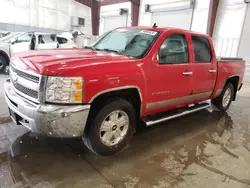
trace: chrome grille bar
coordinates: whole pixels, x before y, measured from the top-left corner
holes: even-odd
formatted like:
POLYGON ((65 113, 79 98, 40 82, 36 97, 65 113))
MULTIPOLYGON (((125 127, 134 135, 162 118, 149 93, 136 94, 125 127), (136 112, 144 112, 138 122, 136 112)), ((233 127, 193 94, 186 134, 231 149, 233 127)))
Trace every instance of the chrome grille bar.
POLYGON ((12 65, 11 66, 12 71, 16 72, 18 76, 22 77, 28 80, 32 81, 36 83, 39 83, 39 76, 37 76, 27 73, 16 68, 12 65))
POLYGON ((35 73, 24 70, 21 69, 16 67, 12 64, 11 63, 9 72, 10 74, 10 78, 12 85, 13 85, 16 92, 24 97, 33 101, 39 103, 39 92, 41 77, 42 76, 35 73))

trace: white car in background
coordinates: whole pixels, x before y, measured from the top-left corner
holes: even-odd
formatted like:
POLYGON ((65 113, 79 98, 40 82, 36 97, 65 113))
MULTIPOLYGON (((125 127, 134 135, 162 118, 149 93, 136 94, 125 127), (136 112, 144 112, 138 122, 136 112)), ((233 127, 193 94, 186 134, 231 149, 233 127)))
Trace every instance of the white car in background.
POLYGON ((21 52, 33 50, 47 49, 62 48, 76 48, 77 46, 73 41, 73 40, 62 35, 44 33, 34 32, 24 32, 22 33, 18 33, 10 34, 4 37, 0 38, 0 71, 4 71, 7 65, 8 67, 10 59, 14 54, 21 52))

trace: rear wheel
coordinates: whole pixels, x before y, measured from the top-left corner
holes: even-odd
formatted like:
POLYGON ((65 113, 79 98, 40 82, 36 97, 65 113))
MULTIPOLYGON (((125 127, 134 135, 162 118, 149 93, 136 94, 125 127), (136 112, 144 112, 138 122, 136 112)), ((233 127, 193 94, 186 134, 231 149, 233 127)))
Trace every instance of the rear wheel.
POLYGON ((211 100, 212 104, 213 104, 218 108, 223 111, 226 111, 230 106, 233 99, 234 93, 235 92, 234 89, 233 85, 230 83, 228 83, 225 87, 220 96, 214 99, 211 100))
POLYGON ((109 155, 114 154, 124 149, 127 145, 132 137, 135 130, 136 119, 134 107, 130 103, 125 100, 121 99, 117 99, 109 102, 101 108, 101 109, 93 118, 89 126, 90 126, 83 140, 87 147, 95 153, 99 155, 109 155))

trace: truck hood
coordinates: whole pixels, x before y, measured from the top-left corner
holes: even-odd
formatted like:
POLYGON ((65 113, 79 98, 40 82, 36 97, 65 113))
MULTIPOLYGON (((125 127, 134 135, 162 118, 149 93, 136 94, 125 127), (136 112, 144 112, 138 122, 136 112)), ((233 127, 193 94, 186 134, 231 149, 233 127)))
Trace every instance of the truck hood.
POLYGON ((111 63, 132 60, 129 57, 115 53, 113 53, 102 51, 98 51, 76 48, 71 49, 67 49, 45 50, 35 51, 20 53, 14 56, 10 61, 17 67, 35 72, 39 74, 48 75, 57 75, 61 71, 67 69, 77 68, 81 67, 94 65, 98 64, 111 63))

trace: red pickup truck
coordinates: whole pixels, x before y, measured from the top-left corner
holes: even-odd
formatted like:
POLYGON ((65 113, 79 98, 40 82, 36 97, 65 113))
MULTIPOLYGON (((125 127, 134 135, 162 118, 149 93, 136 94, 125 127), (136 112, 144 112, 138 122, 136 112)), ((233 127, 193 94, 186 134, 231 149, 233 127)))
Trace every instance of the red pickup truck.
POLYGON ((5 84, 5 96, 13 121, 28 128, 33 132, 49 136, 66 138, 73 137, 82 137, 85 144, 95 153, 101 155, 107 155, 119 152, 128 144, 139 123, 144 122, 148 126, 206 108, 210 105, 208 99, 221 110, 225 111, 235 99, 237 91, 241 88, 246 63, 241 58, 221 58, 217 59, 210 36, 179 29, 151 27, 127 27, 116 29, 107 33, 98 39, 94 44, 83 49, 69 49, 47 50, 28 52, 17 55, 11 59, 10 68, 10 77, 5 84))

